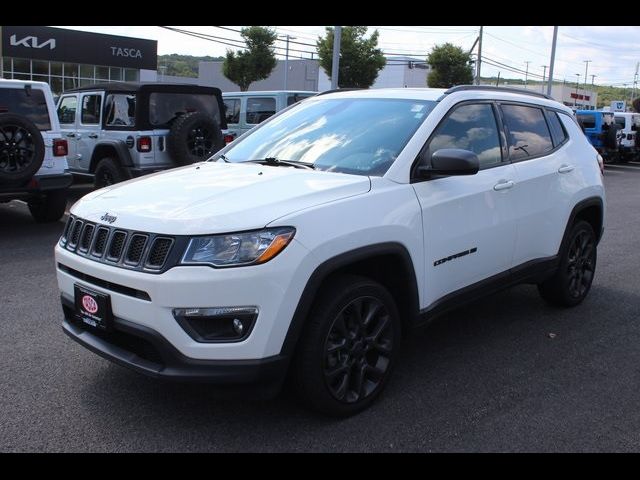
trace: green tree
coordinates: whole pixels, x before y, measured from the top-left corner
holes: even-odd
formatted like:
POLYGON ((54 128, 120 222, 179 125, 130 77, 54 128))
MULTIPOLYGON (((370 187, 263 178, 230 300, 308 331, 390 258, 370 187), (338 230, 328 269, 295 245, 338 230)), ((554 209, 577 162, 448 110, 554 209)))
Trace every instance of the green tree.
POLYGON ((466 52, 461 48, 449 43, 434 46, 432 50, 427 57, 427 63, 431 66, 432 70, 427 79, 428 86, 434 88, 449 88, 458 85, 467 84, 471 84, 473 80, 473 76, 471 66, 472 59, 470 54, 466 52))
MULTIPOLYGON (((377 48, 379 33, 376 29, 368 39, 364 38, 367 31, 367 26, 346 26, 342 28, 338 81, 338 87, 343 88, 369 88, 375 81, 380 70, 385 66, 386 60, 381 50, 377 48)), ((317 47, 320 65, 331 79, 333 63, 334 28, 326 26, 326 36, 317 38, 317 47)))
POLYGON ((278 35, 275 32, 265 27, 252 26, 241 29, 241 35, 244 39, 247 46, 246 51, 240 51, 234 52, 228 49, 223 65, 223 74, 231 81, 239 86, 242 91, 247 91, 251 83, 267 78, 271 74, 277 63, 274 52, 273 45, 278 35))

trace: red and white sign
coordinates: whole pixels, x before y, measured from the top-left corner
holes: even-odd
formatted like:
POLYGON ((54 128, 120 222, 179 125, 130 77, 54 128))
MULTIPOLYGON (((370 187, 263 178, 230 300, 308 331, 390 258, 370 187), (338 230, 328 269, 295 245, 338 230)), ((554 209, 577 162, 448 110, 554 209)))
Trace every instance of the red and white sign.
POLYGON ((82 298, 82 304, 84 309, 88 312, 92 314, 95 314, 98 310, 98 305, 94 298, 88 295, 84 295, 82 298))

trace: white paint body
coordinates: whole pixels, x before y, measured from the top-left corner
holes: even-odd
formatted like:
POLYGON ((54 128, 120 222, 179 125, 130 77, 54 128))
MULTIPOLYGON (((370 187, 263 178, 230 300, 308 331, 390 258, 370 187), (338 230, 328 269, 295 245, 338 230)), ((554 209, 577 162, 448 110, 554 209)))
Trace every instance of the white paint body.
MULTIPOLYGON (((187 357, 202 359, 260 359, 279 353, 302 293, 313 271, 322 263, 349 250, 385 242, 398 242, 408 250, 416 275, 420 308, 425 309, 447 294, 528 261, 556 255, 572 209, 580 200, 595 196, 604 199, 604 190, 595 152, 574 122, 561 115, 570 140, 550 155, 514 164, 506 163, 471 176, 452 176, 411 184, 410 169, 419 152, 444 115, 459 101, 494 99, 554 107, 571 115, 571 110, 553 101, 525 95, 493 91, 461 91, 444 96, 412 137, 383 178, 247 164, 202 163, 121 183, 89 194, 74 205, 70 213, 99 224, 105 212, 118 216, 116 227, 176 235, 192 235, 234 232, 271 226, 295 226, 295 239, 274 259, 262 265, 221 269, 204 266, 178 266, 157 275, 114 267, 86 259, 57 246, 55 261, 91 276, 150 293, 151 303, 88 284, 91 288, 111 295, 114 316, 155 329, 187 357), (252 334, 243 342, 208 344, 195 342, 172 317, 172 308, 229 306, 256 305, 260 312, 252 334), (473 247, 477 253, 433 267, 436 260, 473 247), (514 183, 511 188, 495 191, 494 185, 506 181, 514 183), (574 167, 565 173, 557 172, 562 167, 574 167)), ((444 92, 435 88, 355 91, 327 95, 438 100, 444 92)), ((58 269, 57 276, 61 293, 72 300, 77 279, 58 269)))

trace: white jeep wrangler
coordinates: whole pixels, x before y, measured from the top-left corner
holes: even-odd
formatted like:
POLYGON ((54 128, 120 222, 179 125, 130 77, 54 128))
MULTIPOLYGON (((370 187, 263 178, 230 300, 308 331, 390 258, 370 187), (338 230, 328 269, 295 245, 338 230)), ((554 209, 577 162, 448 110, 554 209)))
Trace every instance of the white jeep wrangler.
POLYGON ((52 93, 48 84, 43 82, 15 80, 0 80, 0 203, 15 200, 25 200, 33 217, 37 222, 50 222, 59 220, 65 214, 68 188, 72 182, 72 176, 67 171, 67 141, 61 137, 60 127, 56 116, 52 93))
POLYGON ((303 399, 329 415, 350 415, 368 406, 384 389, 398 357, 402 334, 463 303, 518 283, 536 283, 544 299, 559 306, 574 306, 586 299, 596 271, 596 247, 604 230, 605 198, 599 156, 584 136, 569 109, 541 94, 502 88, 463 86, 448 89, 378 89, 320 94, 278 113, 207 161, 91 192, 72 207, 70 219, 55 250, 58 283, 62 296, 65 333, 85 347, 119 364, 154 377, 232 384, 254 383, 277 392, 288 371, 303 399))

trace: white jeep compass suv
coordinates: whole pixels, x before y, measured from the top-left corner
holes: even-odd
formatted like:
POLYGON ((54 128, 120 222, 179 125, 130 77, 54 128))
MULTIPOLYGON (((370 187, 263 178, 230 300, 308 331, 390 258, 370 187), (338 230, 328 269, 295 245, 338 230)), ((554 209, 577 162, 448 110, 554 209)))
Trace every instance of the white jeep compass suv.
POLYGON ((460 304, 518 283, 536 283, 544 300, 565 307, 578 305, 588 294, 596 268, 596 248, 604 229, 605 198, 598 154, 588 142, 568 108, 541 94, 504 88, 461 86, 448 89, 386 89, 341 91, 318 95, 283 110, 206 161, 97 190, 76 203, 55 252, 66 334, 90 350, 121 365, 154 377, 231 384, 254 384, 275 393, 288 374, 304 400, 322 412, 347 416, 365 408, 383 391, 397 360, 403 334, 460 304))

